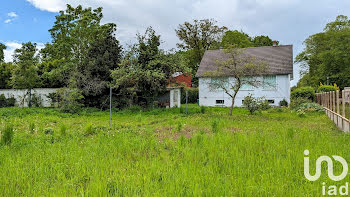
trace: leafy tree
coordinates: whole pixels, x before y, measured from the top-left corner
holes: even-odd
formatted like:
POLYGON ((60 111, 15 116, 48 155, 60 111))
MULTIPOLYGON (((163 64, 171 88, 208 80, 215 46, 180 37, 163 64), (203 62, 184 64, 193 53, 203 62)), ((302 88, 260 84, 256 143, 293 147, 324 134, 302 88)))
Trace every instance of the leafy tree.
POLYGON ((3 62, 4 62, 4 50, 7 48, 6 45, 5 45, 1 43, 0 44, 0 63, 3 62))
MULTIPOLYGON (((254 47, 269 46, 273 46, 273 40, 268 37, 270 36, 266 36, 263 35, 259 36, 254 37, 254 39, 252 41, 254 47)), ((279 43, 277 40, 277 44, 279 43)))
POLYGON ((299 54, 296 58, 296 62, 300 63, 304 70, 303 73, 302 84, 306 86, 311 86, 316 88, 321 81, 324 84, 331 83, 335 83, 342 88, 350 85, 350 52, 350 45, 348 44, 350 41, 350 22, 346 16, 341 15, 333 22, 327 24, 323 32, 315 34, 306 39, 304 43, 305 47, 304 51, 299 54))
POLYGON ((226 60, 218 61, 216 70, 204 74, 208 77, 214 78, 216 80, 211 80, 210 85, 211 89, 223 89, 226 94, 232 98, 232 102, 230 110, 230 115, 232 115, 233 108, 235 103, 235 99, 239 90, 240 90, 243 85, 250 85, 254 87, 258 87, 262 85, 263 81, 257 76, 261 76, 267 68, 267 63, 263 61, 258 61, 253 57, 241 54, 244 53, 244 49, 231 47, 223 51, 230 57, 226 60), (230 81, 227 77, 222 77, 227 75, 227 73, 231 73, 228 75, 234 79, 230 81))
POLYGON ((223 37, 221 42, 221 46, 225 48, 229 48, 230 46, 234 46, 239 48, 243 48, 252 47, 253 45, 251 38, 249 35, 241 31, 241 32, 240 32, 236 30, 232 31, 226 31, 224 36, 223 37))
POLYGON ((13 64, 11 63, 0 63, 0 89, 7 89, 11 88, 10 83, 12 74, 13 64))
POLYGON ((192 63, 191 67, 192 71, 192 76, 194 76, 202 59, 204 52, 214 46, 217 46, 220 42, 224 33, 228 29, 225 27, 219 27, 216 20, 210 19, 205 19, 201 20, 195 20, 191 23, 186 21, 184 24, 179 25, 177 29, 175 30, 177 35, 181 42, 176 45, 183 50, 191 50, 186 56, 191 60, 188 60, 192 63))
POLYGON ((177 54, 165 52, 159 49, 160 42, 160 38, 150 26, 143 35, 139 34, 137 35, 138 39, 138 44, 132 47, 127 52, 124 59, 118 68, 112 71, 113 85, 123 95, 129 98, 128 104, 132 104, 134 102, 141 104, 150 105, 153 100, 163 91, 164 91, 171 75, 176 72, 184 71, 181 60, 181 57, 177 54))
POLYGON ((29 43, 24 43, 21 48, 15 50, 14 55, 14 66, 11 79, 11 84, 13 88, 24 89, 28 89, 29 99, 29 107, 31 107, 31 91, 32 89, 40 86, 40 80, 39 76, 37 72, 38 57, 36 55, 37 50, 36 45, 36 43, 35 43, 27 42, 29 43))

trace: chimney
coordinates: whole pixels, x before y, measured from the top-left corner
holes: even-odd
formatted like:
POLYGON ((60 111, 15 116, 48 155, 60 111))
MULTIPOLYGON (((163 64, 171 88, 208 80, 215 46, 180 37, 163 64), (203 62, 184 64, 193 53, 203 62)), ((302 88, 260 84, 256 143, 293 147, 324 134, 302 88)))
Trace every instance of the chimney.
POLYGON ((276 40, 273 41, 273 46, 276 47, 274 46, 278 46, 278 44, 276 40))

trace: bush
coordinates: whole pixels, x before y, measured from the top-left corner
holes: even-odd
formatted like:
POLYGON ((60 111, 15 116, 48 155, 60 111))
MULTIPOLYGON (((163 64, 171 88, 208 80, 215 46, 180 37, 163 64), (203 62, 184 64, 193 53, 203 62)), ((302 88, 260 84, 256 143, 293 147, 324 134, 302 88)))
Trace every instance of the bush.
POLYGON ((0 108, 5 107, 14 107, 15 105, 15 103, 16 101, 14 97, 6 98, 5 95, 1 94, 0 97, 0 108))
POLYGON ((59 107, 61 112, 70 113, 76 113, 80 111, 83 105, 82 103, 82 99, 84 98, 80 90, 76 89, 75 89, 61 88, 63 89, 59 89, 57 93, 58 107, 59 107))
POLYGON ((192 103, 194 104, 198 102, 199 94, 199 89, 197 88, 192 88, 186 87, 182 90, 181 95, 181 103, 186 103, 186 91, 188 91, 188 103, 192 103))
POLYGON ((13 128, 12 126, 8 125, 7 125, 2 132, 1 143, 4 145, 10 145, 12 142, 14 133, 13 128))
POLYGON ((301 104, 306 103, 311 103, 312 101, 308 99, 300 97, 300 98, 293 99, 290 104, 290 108, 293 109, 295 109, 301 105, 301 104))
POLYGON ((282 107, 288 107, 288 103, 284 98, 283 100, 279 102, 279 106, 282 107))
POLYGON ((267 102, 269 101, 263 98, 258 98, 259 109, 262 110, 266 110, 271 108, 271 106, 269 102, 267 102))
MULTIPOLYGON (((43 100, 40 95, 36 94, 32 94, 31 97, 31 105, 34 107, 42 107, 43 100)), ((29 99, 28 97, 28 101, 29 103, 29 99)))
POLYGON ((313 88, 311 87, 301 87, 303 88, 298 88, 291 92, 291 99, 293 100, 299 98, 303 98, 313 101, 315 100, 315 92, 313 88))
POLYGON ((243 102, 243 106, 247 109, 248 109, 251 114, 252 114, 257 111, 262 110, 266 110, 271 108, 270 103, 265 99, 263 97, 255 98, 250 94, 244 98, 243 102))
POLYGON ((324 108, 321 106, 315 103, 304 103, 302 104, 301 104, 297 107, 295 109, 296 111, 301 112, 324 112, 324 108))
POLYGON ((252 114, 256 111, 258 111, 260 106, 259 107, 259 103, 257 99, 253 97, 251 96, 253 95, 249 95, 245 97, 243 101, 243 106, 247 109, 248 109, 251 114, 252 114))
POLYGON ((335 91, 338 89, 336 87, 329 85, 322 85, 318 87, 317 92, 319 93, 328 92, 335 91))

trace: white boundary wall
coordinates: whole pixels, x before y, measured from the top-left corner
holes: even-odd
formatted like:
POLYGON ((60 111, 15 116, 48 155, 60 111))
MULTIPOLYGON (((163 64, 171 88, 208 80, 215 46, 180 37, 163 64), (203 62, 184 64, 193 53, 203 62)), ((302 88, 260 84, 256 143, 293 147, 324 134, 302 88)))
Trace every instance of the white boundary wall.
MULTIPOLYGON (((6 98, 9 98, 14 97, 16 100, 16 106, 23 107, 28 107, 28 96, 29 98, 28 90, 24 89, 0 89, 0 95, 4 94, 6 98)), ((32 95, 35 94, 40 96, 42 100, 42 103, 43 107, 50 107, 51 105, 51 99, 48 98, 48 95, 57 91, 59 89, 55 88, 37 88, 32 90, 32 95)))

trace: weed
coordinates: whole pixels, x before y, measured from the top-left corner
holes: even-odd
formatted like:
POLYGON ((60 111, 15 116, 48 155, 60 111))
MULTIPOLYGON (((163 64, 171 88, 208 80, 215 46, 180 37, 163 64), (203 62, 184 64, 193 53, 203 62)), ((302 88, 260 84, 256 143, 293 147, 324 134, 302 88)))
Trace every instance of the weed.
POLYGON ((6 125, 2 132, 1 143, 4 145, 10 145, 12 143, 14 134, 14 130, 12 125, 6 125))

